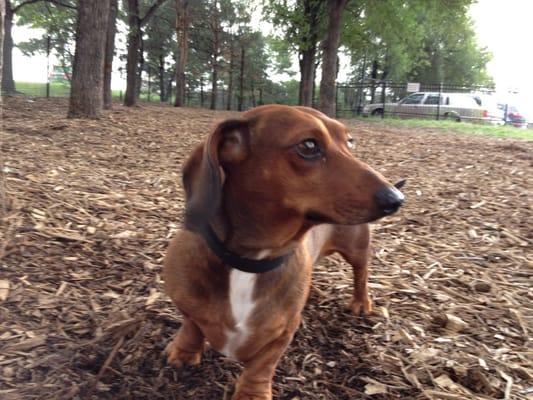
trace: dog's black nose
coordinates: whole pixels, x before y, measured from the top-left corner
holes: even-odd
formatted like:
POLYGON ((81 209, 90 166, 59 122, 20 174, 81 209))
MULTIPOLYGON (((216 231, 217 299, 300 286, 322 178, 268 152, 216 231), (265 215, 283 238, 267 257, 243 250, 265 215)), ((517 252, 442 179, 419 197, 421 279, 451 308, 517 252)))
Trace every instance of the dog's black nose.
POLYGON ((392 186, 388 186, 380 189, 376 192, 375 196, 375 200, 379 208, 387 215, 392 214, 397 211, 404 201, 404 196, 396 187, 392 186))

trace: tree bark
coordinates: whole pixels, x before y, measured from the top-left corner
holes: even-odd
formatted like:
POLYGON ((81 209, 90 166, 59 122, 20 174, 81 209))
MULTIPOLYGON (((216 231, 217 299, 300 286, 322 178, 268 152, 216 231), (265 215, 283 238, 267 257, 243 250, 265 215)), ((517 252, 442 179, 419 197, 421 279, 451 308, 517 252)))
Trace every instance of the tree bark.
POLYGON ((8 0, 5 4, 5 16, 3 20, 3 47, 2 45, 3 52, 2 61, 3 59, 2 80, 1 89, 3 93, 11 93, 15 92, 15 85, 13 77, 12 52, 13 48, 12 29, 14 13, 10 1, 8 0))
MULTIPOLYGON (((312 86, 312 96, 311 94, 312 102, 312 106, 313 108, 317 108, 316 101, 317 100, 315 94, 316 96, 316 81, 317 80, 313 79, 312 86)), ((314 77, 316 77, 316 73, 319 65, 320 65, 320 62, 318 61, 314 63, 313 69, 313 73, 314 77)))
POLYGON ((107 24, 109 13, 109 0, 94 1, 90 0, 79 0, 76 36, 76 43, 68 117, 70 118, 99 118, 103 107, 103 78, 107 24))
POLYGON ((200 104, 203 109, 204 105, 205 99, 204 92, 204 86, 203 79, 204 78, 200 77, 200 104))
POLYGON ((312 47, 306 50, 301 52, 301 57, 299 61, 300 69, 300 75, 301 75, 299 91, 299 105, 306 106, 312 106, 313 94, 313 87, 315 76, 315 70, 314 66, 315 64, 315 60, 316 46, 312 46, 312 47))
POLYGON ((172 83, 174 79, 175 73, 175 71, 169 71, 169 78, 167 84, 167 88, 165 94, 165 101, 171 101, 172 93, 172 83))
POLYGON ((335 86, 337 63, 337 55, 340 37, 342 14, 348 0, 328 0, 328 21, 327 34, 323 44, 322 76, 320 86, 320 110, 330 117, 335 117, 335 92, 336 86, 335 86))
POLYGON ((214 110, 216 108, 218 93, 218 70, 219 66, 218 62, 218 58, 220 50, 220 41, 219 34, 221 29, 220 24, 219 12, 217 4, 218 4, 218 0, 214 0, 212 8, 211 21, 211 28, 213 33, 212 48, 213 53, 212 54, 211 67, 212 65, 212 93, 211 100, 210 109, 214 110))
POLYGON ((124 106, 134 106, 137 102, 138 68, 141 37, 141 30, 139 14, 139 7, 138 0, 127 0, 128 23, 129 29, 127 51, 127 63, 126 67, 127 79, 127 85, 124 100, 124 106))
POLYGON ((245 59, 245 49, 244 45, 241 44, 241 55, 240 66, 239 87, 238 109, 238 111, 242 111, 243 109, 244 93, 244 81, 245 59))
POLYGON ((110 0, 109 12, 107 24, 106 41, 105 51, 104 70, 104 109, 112 109, 112 92, 111 88, 112 72, 112 66, 114 55, 114 45, 116 30, 116 21, 118 9, 118 0, 110 0))
POLYGON ((233 78, 234 74, 233 73, 235 61, 235 50, 233 41, 231 41, 230 48, 230 61, 228 75, 228 88, 227 99, 226 108, 228 111, 231 110, 232 106, 233 88, 233 78))
POLYGON ((166 101, 165 90, 165 68, 164 55, 160 54, 158 59, 159 63, 158 70, 159 88, 160 102, 164 102, 166 101))
POLYGON ((375 94, 377 82, 378 71, 379 65, 377 60, 373 60, 372 64, 371 77, 371 96, 370 103, 374 103, 375 101, 375 94))
POLYGON ((252 107, 256 107, 257 106, 256 102, 255 93, 254 81, 252 80, 251 79, 250 87, 251 95, 252 107))
POLYGON ((140 40, 138 55, 138 65, 136 77, 137 78, 136 87, 136 91, 135 96, 136 102, 140 97, 140 96, 142 89, 142 76, 144 69, 145 64, 144 49, 144 41, 142 37, 142 31, 141 29, 140 40))
POLYGON ((315 77, 315 60, 316 56, 319 30, 320 20, 321 1, 311 0, 305 0, 303 4, 304 10, 304 14, 308 27, 308 31, 303 39, 303 43, 300 47, 300 56, 299 63, 300 69, 299 104, 305 106, 312 106, 313 98, 313 89, 315 77))
POLYGON ((142 58, 142 27, 148 22, 159 6, 167 0, 156 0, 149 9, 143 18, 140 17, 138 0, 127 0, 128 22, 129 31, 128 38, 126 71, 127 73, 127 86, 124 101, 124 106, 136 106, 140 89, 140 74, 143 72, 140 66, 142 58))
POLYGON ((177 44, 178 50, 176 64, 176 96, 174 106, 180 107, 185 105, 185 88, 186 84, 185 75, 185 67, 187 62, 188 42, 188 26, 189 22, 188 13, 188 8, 189 4, 188 0, 176 0, 176 22, 177 44))

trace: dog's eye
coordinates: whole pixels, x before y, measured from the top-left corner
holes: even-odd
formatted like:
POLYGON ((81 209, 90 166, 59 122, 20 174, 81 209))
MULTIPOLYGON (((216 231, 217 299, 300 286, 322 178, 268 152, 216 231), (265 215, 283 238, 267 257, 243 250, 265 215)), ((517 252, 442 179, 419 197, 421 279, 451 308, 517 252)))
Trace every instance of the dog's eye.
POLYGON ((306 139, 296 145, 296 150, 299 156, 306 159, 310 160, 315 159, 321 157, 322 152, 316 140, 314 139, 306 139))
POLYGON ((353 149, 357 146, 356 145, 355 139, 350 137, 349 139, 348 137, 347 144, 348 148, 353 149))

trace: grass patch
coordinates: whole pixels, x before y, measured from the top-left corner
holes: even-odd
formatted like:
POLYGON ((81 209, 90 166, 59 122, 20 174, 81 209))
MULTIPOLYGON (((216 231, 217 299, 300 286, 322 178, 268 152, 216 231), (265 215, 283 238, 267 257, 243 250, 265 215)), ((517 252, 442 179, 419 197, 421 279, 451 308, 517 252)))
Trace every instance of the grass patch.
MULTIPOLYGON (((22 82, 15 82, 15 87, 17 91, 29 96, 40 97, 46 97, 46 83, 22 82)), ((70 84, 67 82, 56 82, 50 82, 50 97, 69 97, 70 93, 70 84)), ((113 90, 112 93, 113 97, 118 98, 120 95, 121 90, 113 90)))
POLYGON ((493 136, 494 137, 506 137, 533 140, 533 129, 526 129, 513 127, 508 125, 504 126, 488 125, 464 122, 460 122, 441 120, 410 119, 388 118, 383 119, 375 117, 363 118, 364 121, 396 126, 419 128, 425 128, 440 129, 444 131, 465 134, 493 136))
MULTIPOLYGON (((15 86, 16 90, 30 96, 42 97, 46 96, 46 83, 24 82, 15 82, 15 86)), ((50 82, 50 97, 68 97, 70 93, 70 86, 68 83, 58 82, 50 82)))

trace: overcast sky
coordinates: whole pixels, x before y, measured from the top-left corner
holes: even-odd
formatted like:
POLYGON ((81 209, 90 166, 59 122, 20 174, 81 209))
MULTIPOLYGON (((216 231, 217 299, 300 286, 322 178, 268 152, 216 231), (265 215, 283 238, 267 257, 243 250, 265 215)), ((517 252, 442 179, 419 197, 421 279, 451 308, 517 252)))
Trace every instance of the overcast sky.
MULTIPOLYGON (((493 54, 493 59, 488 66, 489 73, 494 77, 499 92, 505 95, 509 90, 520 92, 522 97, 526 98, 528 112, 533 115, 533 54, 531 42, 533 38, 533 0, 480 0, 470 9, 470 14, 474 22, 477 35, 480 44, 487 47, 493 54)), ((37 56, 30 59, 22 56, 16 48, 14 54, 14 76, 16 81, 37 82, 46 82, 46 58, 42 56, 37 56)), ((25 28, 14 26, 14 36, 15 42, 26 40, 35 33, 25 28)), ((125 84, 118 73, 114 76, 114 88, 121 89, 125 84)))
POLYGON ((500 91, 517 90, 530 99, 530 104, 533 103, 533 46, 530 42, 533 38, 533 0, 481 0, 471 8, 470 14, 474 22, 479 43, 489 49, 493 54, 493 59, 488 66, 489 73, 493 76, 500 91))

